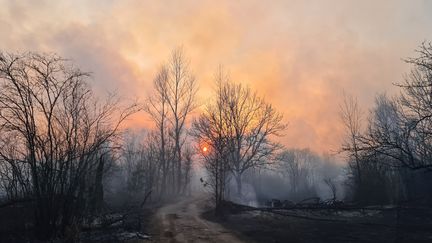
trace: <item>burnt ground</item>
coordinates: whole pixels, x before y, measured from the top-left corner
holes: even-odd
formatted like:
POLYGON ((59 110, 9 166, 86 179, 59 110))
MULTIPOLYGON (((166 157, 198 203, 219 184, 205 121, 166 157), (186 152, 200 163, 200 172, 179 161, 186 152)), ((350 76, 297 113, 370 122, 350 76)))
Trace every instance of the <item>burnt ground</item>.
POLYGON ((34 238, 33 223, 33 212, 31 203, 21 203, 23 204, 18 204, 0 208, 0 242, 22 242, 28 239, 34 238))
POLYGON ((208 219, 219 223, 241 234, 242 238, 245 242, 364 242, 432 242, 432 209, 407 209, 405 210, 399 210, 399 217, 396 210, 370 210, 348 211, 323 210, 311 211, 275 210, 276 213, 290 214, 292 216, 283 216, 271 212, 261 211, 249 211, 227 212, 222 220, 215 217, 210 213, 203 215, 208 219))
POLYGON ((257 210, 240 210, 236 208, 227 208, 224 217, 216 217, 209 206, 209 202, 202 197, 193 197, 191 198, 184 198, 160 208, 156 213, 152 221, 153 225, 151 230, 153 242, 263 242, 267 243, 274 242, 432 242, 432 210, 423 208, 419 209, 403 209, 397 210, 393 209, 377 210, 368 209, 364 210, 314 210, 310 211, 304 210, 272 210, 272 212, 257 210))
MULTIPOLYGON (((281 209, 271 212, 260 210, 242 210, 228 207, 223 218, 215 217, 207 198, 200 196, 179 198, 162 206, 150 207, 134 211, 128 210, 126 215, 119 208, 111 216, 113 220, 122 215, 122 219, 107 227, 99 227, 83 230, 80 235, 80 239, 74 242, 242 242, 377 242, 432 242, 432 209, 421 208, 417 209, 404 209, 397 211, 393 209, 383 210, 315 210, 311 211, 301 210, 285 210, 281 209), (137 233, 152 237, 145 239, 138 237, 137 233)), ((28 205, 15 205, 10 207, 0 209, 0 242, 35 242, 31 223, 32 213, 28 205)))
MULTIPOLYGON (((80 231, 75 232, 73 238, 57 238, 50 242, 81 242, 85 243, 104 242, 110 243, 111 242, 148 242, 147 235, 147 229, 150 228, 150 220, 158 205, 151 205, 147 207, 142 208, 138 207, 120 207, 112 209, 108 212, 105 212, 103 216, 94 218, 92 223, 83 227, 80 231)), ((36 240, 33 222, 34 220, 33 203, 17 203, 4 207, 0 207, 0 243, 7 242, 7 243, 36 242, 44 242, 36 240)))

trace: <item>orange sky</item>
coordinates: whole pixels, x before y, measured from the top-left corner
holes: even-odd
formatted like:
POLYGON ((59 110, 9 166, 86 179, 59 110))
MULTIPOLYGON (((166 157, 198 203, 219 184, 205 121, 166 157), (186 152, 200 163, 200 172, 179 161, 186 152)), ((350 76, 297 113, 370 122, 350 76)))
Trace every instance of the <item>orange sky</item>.
MULTIPOLYGON (((343 90, 357 96, 364 109, 370 106, 377 92, 396 92, 391 84, 401 80, 409 67, 400 59, 414 55, 413 51, 423 40, 432 40, 432 1, 420 0, 376 0, 357 1, 337 0, 319 1, 305 0, 263 1, 254 0, 226 1, 131 1, 16 1, 0 0, 0 50, 5 51, 32 51, 55 52, 65 57, 73 59, 83 70, 92 72, 94 87, 99 91, 117 90, 123 97, 144 99, 151 90, 151 83, 158 66, 167 59, 171 50, 183 44, 200 86, 199 98, 202 105, 212 88, 212 76, 219 63, 229 70, 232 79, 249 85, 284 113, 289 126, 282 141, 285 145, 295 147, 309 147, 321 153, 339 149, 342 132, 338 114, 338 108, 343 90)), ((129 122, 135 126, 144 125, 145 115, 140 113, 129 122)))

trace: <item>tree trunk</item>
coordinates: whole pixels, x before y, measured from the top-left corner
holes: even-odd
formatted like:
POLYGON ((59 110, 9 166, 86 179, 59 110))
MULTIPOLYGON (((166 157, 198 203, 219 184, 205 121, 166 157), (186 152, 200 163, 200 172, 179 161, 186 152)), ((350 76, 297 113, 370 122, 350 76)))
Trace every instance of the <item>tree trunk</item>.
POLYGON ((237 185, 237 194, 241 199, 242 197, 242 175, 241 173, 237 173, 235 176, 236 181, 237 185))
POLYGON ((103 205, 103 182, 102 184, 103 177, 103 173, 105 161, 104 155, 101 155, 99 161, 96 172, 94 186, 94 192, 93 199, 90 206, 92 209, 92 213, 98 213, 103 205))

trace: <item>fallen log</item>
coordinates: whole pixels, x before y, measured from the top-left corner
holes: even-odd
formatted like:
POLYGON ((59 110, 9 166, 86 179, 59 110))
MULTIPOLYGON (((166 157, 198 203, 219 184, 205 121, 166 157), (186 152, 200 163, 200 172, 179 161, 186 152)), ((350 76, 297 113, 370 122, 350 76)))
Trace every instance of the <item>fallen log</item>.
POLYGON ((322 218, 313 217, 300 215, 292 214, 271 210, 262 210, 258 209, 258 210, 275 214, 283 216, 298 218, 302 219, 318 221, 329 222, 347 222, 347 220, 336 219, 322 218))
MULTIPOLYGON (((348 222, 348 220, 342 219, 328 218, 316 217, 290 213, 290 211, 295 211, 299 212, 306 211, 354 211, 352 212, 358 211, 362 213, 366 211, 380 211, 403 210, 422 209, 424 208, 412 207, 405 207, 397 205, 385 206, 375 206, 361 207, 354 205, 345 205, 321 204, 297 204, 293 206, 289 207, 255 207, 233 203, 234 202, 224 202, 225 207, 231 208, 235 212, 240 211, 258 211, 270 213, 283 216, 298 218, 309 220, 321 221, 334 222, 348 222)), ((377 224, 375 225, 387 226, 383 224, 377 224)))

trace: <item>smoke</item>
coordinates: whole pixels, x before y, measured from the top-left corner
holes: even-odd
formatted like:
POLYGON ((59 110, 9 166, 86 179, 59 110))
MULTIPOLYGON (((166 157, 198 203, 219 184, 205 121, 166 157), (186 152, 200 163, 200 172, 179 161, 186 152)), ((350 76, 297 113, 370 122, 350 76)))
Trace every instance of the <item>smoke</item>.
POLYGON ((243 176, 243 189, 241 198, 236 192, 236 187, 235 180, 231 180, 229 187, 229 200, 246 205, 255 206, 263 206, 268 200, 277 199, 282 201, 287 200, 297 202, 313 197, 318 197, 322 200, 333 199, 332 189, 323 181, 329 178, 336 187, 336 197, 341 201, 344 197, 344 191, 345 173, 344 168, 334 157, 327 155, 319 155, 307 149, 289 149, 285 152, 298 154, 297 161, 288 161, 291 163, 297 163, 295 167, 297 171, 295 172, 297 177, 293 178, 292 170, 282 160, 266 168, 252 169, 246 172, 243 176), (304 160, 300 161, 301 157, 304 160))
MULTIPOLYGON (((286 114, 290 127, 282 141, 287 146, 311 147, 320 152, 336 148, 339 144, 341 130, 337 116, 338 97, 343 89, 355 90, 362 106, 370 104, 374 98, 371 90, 382 91, 390 88, 393 82, 401 79, 400 73, 393 70, 408 70, 399 58, 408 56, 421 40, 432 39, 431 33, 425 34, 424 30, 431 28, 430 2, 424 1, 362 1, 351 3, 341 0, 330 0, 331 3, 316 1, 312 5, 307 1, 290 0, 286 1, 196 1, 190 0, 172 3, 165 1, 152 2, 131 0, 121 1, 79 1, 71 2, 61 1, 1 1, 0 16, 0 49, 10 51, 32 51, 53 52, 75 61, 82 69, 93 73, 95 89, 100 91, 115 90, 127 97, 144 97, 159 66, 167 57, 171 49, 179 45, 184 45, 201 88, 199 95, 205 99, 211 91, 211 81, 215 68, 221 63, 230 69, 233 79, 250 85, 286 114)), ((144 114, 135 117, 131 126, 146 126, 144 114)))
POLYGON ((242 185, 242 189, 241 196, 237 193, 236 189, 237 185, 235 184, 235 180, 230 180, 229 186, 228 189, 228 199, 236 203, 250 206, 255 207, 259 206, 259 204, 256 192, 256 188, 251 184, 247 182, 243 183, 242 185))

